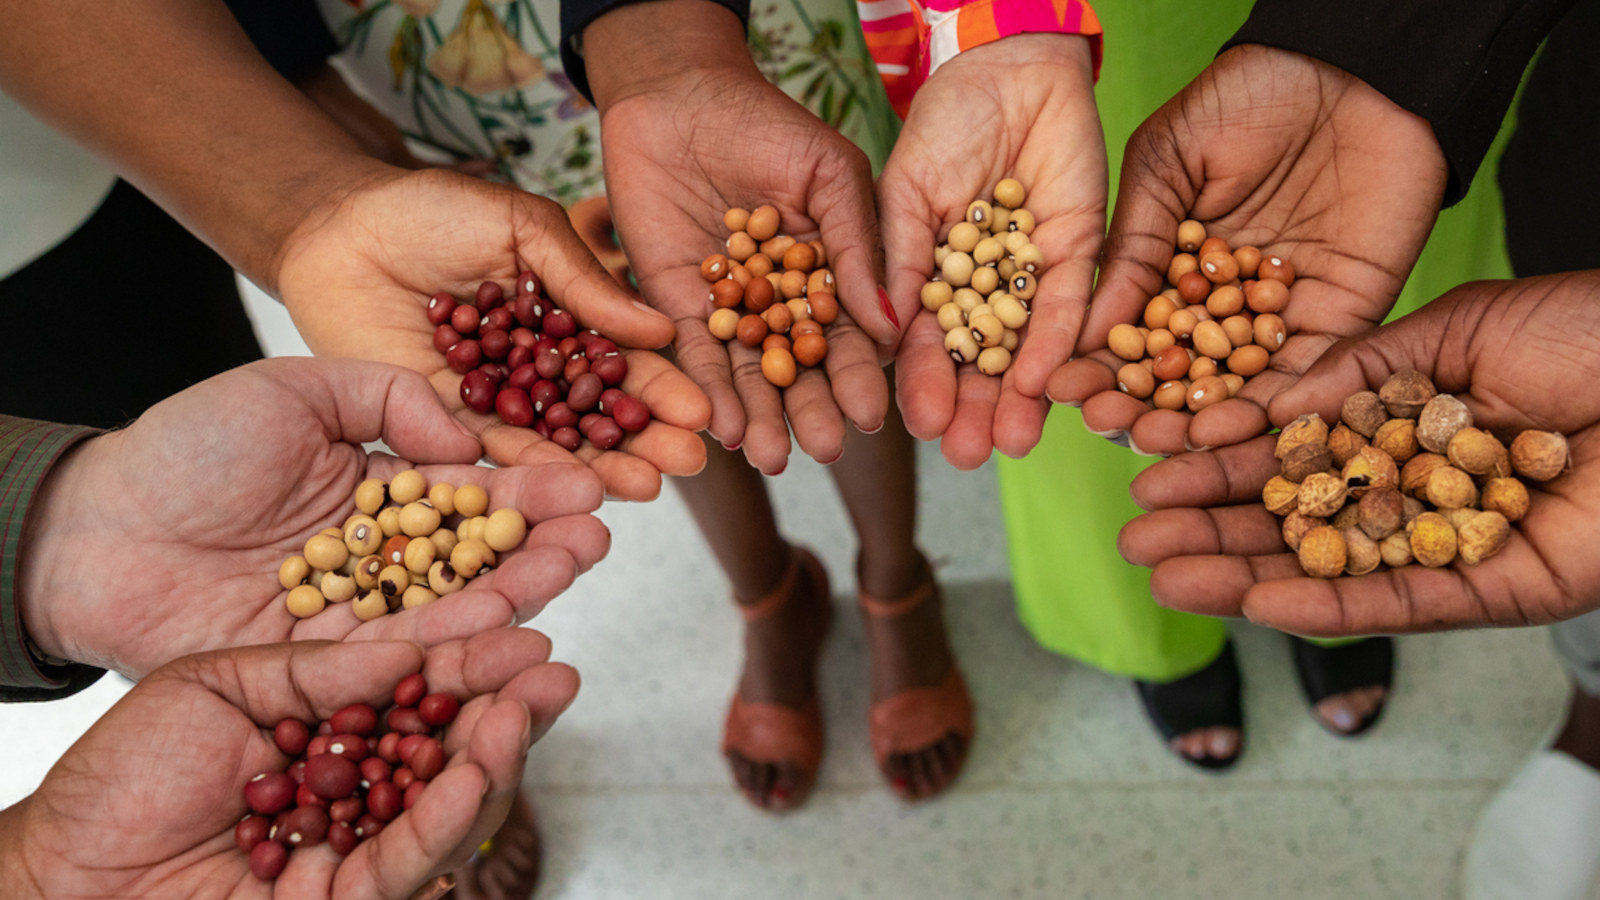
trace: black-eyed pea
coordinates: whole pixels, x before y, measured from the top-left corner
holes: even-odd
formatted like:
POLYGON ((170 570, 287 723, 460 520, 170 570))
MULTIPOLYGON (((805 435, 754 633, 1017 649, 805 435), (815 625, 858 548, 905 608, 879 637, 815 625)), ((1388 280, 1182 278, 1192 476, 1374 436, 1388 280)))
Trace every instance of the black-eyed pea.
POLYGON ((1254 342, 1269 352, 1274 352, 1282 346, 1286 338, 1286 327, 1282 318, 1274 313, 1263 313, 1255 317, 1252 324, 1254 336, 1254 342))
POLYGON ((383 533, 376 520, 369 515, 357 514, 346 520, 343 530, 342 537, 350 554, 360 557, 375 553, 383 542, 383 533))
POLYGON ((362 557, 358 562, 353 577, 358 590, 365 590, 376 588, 379 582, 379 575, 385 566, 381 556, 375 554, 362 557))
POLYGON ((1006 328, 1002 336, 1001 347, 1010 352, 1015 353, 1020 343, 1020 338, 1019 333, 1014 329, 1006 328))
POLYGON ((1145 337, 1145 355, 1152 359, 1168 348, 1176 344, 1177 338, 1171 331, 1165 328, 1149 330, 1145 337))
POLYGON ((334 603, 344 602, 353 598, 357 591, 357 585, 354 577, 336 572, 328 572, 322 577, 319 588, 326 601, 334 603))
POLYGON ((1161 383, 1156 388, 1152 396, 1153 401, 1157 408, 1172 410, 1179 410, 1185 407, 1188 388, 1187 382, 1180 380, 1170 380, 1161 383))
POLYGON ((401 534, 400 515, 400 507, 390 506, 380 510, 375 517, 385 538, 401 534))
POLYGON ((481 539, 462 540, 452 552, 450 562, 459 574, 469 579, 476 577, 494 566, 496 561, 495 552, 481 539))
POLYGON ((1108 334, 1108 347, 1116 356, 1129 361, 1137 361, 1145 355, 1146 338, 1137 326, 1126 323, 1119 323, 1111 328, 1108 334))
POLYGON ((993 346, 980 351, 976 361, 978 370, 983 374, 993 376, 1002 374, 1010 366, 1012 357, 1011 352, 1000 346, 993 346))
POLYGON ((1037 288, 1037 280, 1034 274, 1025 270, 1021 270, 1012 275, 1006 282, 1008 292, 1021 301, 1030 301, 1034 298, 1037 288))
POLYGON ((1000 277, 996 269, 988 266, 980 266, 972 272, 969 284, 972 289, 986 296, 996 291, 1000 284, 1000 277))
POLYGON ((307 540, 303 550, 303 556, 312 568, 326 571, 338 569, 349 558, 349 550, 342 538, 342 532, 338 536, 320 533, 307 540))
POLYGON ((428 500, 441 516, 449 516, 455 513, 454 500, 455 486, 441 481, 431 486, 427 496, 428 500))
POLYGON ((458 486, 455 497, 456 513, 466 518, 470 518, 483 515, 487 511, 488 503, 488 497, 486 491, 480 486, 473 484, 458 486))
POLYGON ((1001 239, 991 236, 980 240, 972 252, 973 260, 980 266, 986 266, 995 265, 1009 253, 1001 239))
POLYGON ((280 586, 286 590, 290 590, 305 583, 310 574, 312 568, 304 557, 298 555, 287 558, 280 566, 278 574, 280 586))
POLYGON ((480 515, 464 520, 458 524, 457 531, 459 541, 476 540, 481 540, 483 530, 487 522, 487 516, 480 515))
POLYGON ((969 222, 964 221, 953 226, 947 238, 946 243, 954 251, 970 255, 983 237, 983 232, 975 225, 969 222))
POLYGON ((447 560, 436 560, 429 570, 428 575, 428 587, 437 595, 444 596, 459 590, 466 585, 466 580, 459 575, 447 560))
POLYGON ((519 547, 527 536, 528 528, 524 516, 514 508, 507 507, 495 511, 489 517, 483 539, 488 546, 497 553, 504 553, 519 547))
POLYGON ((1250 377, 1264 370, 1270 361, 1270 354, 1262 347, 1252 344, 1238 347, 1227 357, 1227 366, 1229 371, 1246 378, 1250 377))
POLYGON ((1034 244, 1027 243, 1013 253, 1013 259, 1020 270, 1036 274, 1044 268, 1044 260, 1042 250, 1034 244))
POLYGON ((409 572, 410 585, 427 587, 427 575, 425 572, 421 573, 415 572, 409 572))
POLYGON ((1203 321, 1196 324, 1191 335, 1196 350, 1205 356, 1217 360, 1226 359, 1233 350, 1233 344, 1219 322, 1215 321, 1203 321))
POLYGON ((1026 190, 1019 180, 1012 178, 1004 178, 997 183, 994 189, 993 195, 997 203, 1011 209, 1015 209, 1023 205, 1026 198, 1026 190))
POLYGON ((953 301, 964 315, 969 315, 973 310, 986 302, 983 295, 967 286, 955 291, 953 295, 953 301))
POLYGON ((379 573, 378 588, 384 595, 391 597, 398 597, 410 583, 410 571, 402 565, 388 565, 379 573))
POLYGON ((1118 389, 1137 399, 1145 399, 1151 396, 1156 386, 1154 378, 1150 371, 1140 364, 1131 362, 1121 367, 1117 373, 1118 389))
POLYGON ((375 478, 369 478, 359 484, 355 492, 355 500, 357 508, 363 513, 370 516, 375 516, 387 500, 387 485, 383 480, 375 478))
POLYGON ((389 490, 390 498, 396 503, 402 506, 420 499, 426 494, 427 482, 423 475, 414 469, 408 469, 396 474, 390 481, 389 490))
POLYGON ((405 503, 400 512, 400 522, 402 533, 413 538, 429 535, 441 525, 441 515, 426 499, 405 503))
POLYGON ((740 316, 736 310, 731 308, 722 308, 714 311, 708 319, 708 328, 713 336, 725 342, 733 340, 737 332, 737 327, 740 316))
POLYGON ((437 558, 448 558, 452 550, 459 541, 459 535, 454 529, 446 528, 441 528, 428 537, 435 545, 437 558))
POLYGON ((338 538, 342 540, 343 536, 342 528, 329 527, 321 530, 319 534, 338 538))
POLYGON ((986 231, 989 229, 992 216, 992 209, 991 204, 983 200, 975 200, 969 206, 966 212, 965 221, 986 231))
POLYGON ((1030 235, 1036 226, 1035 218, 1031 212, 1025 209, 1018 208, 1012 211, 1008 227, 1012 232, 1030 235))
POLYGON ((969 325, 972 336, 979 346, 986 348, 999 347, 1005 330, 1004 324, 992 314, 986 314, 969 319, 969 325))
POLYGON ((957 328, 947 333, 944 343, 945 348, 949 353, 954 361, 959 364, 975 361, 981 349, 978 343, 974 338, 970 328, 957 328))
POLYGON ((351 608, 359 620, 366 621, 372 621, 388 613, 388 598, 378 589, 363 590, 353 599, 351 608))
POLYGON ((402 608, 411 609, 427 605, 438 599, 438 595, 425 585, 412 585, 405 590, 402 595, 402 608))
POLYGON ((407 570, 413 573, 425 573, 437 557, 437 548, 429 536, 419 536, 413 538, 407 545, 403 555, 402 563, 407 570))
POLYGON ((1225 317, 1220 323, 1230 342, 1235 348, 1253 343, 1254 337, 1253 324, 1249 315, 1244 313, 1225 317))
POLYGON ((968 285, 976 266, 970 254, 953 250, 940 265, 940 272, 945 281, 956 287, 964 287, 968 285))
POLYGON ((954 289, 947 283, 937 280, 932 280, 924 284, 920 293, 920 299, 925 309, 932 312, 938 312, 941 307, 953 300, 954 289))
POLYGON ((359 559, 355 554, 351 554, 347 559, 345 563, 335 570, 341 574, 348 576, 353 576, 359 559))
POLYGON ((326 600, 318 587, 310 584, 298 586, 290 590, 286 599, 285 604, 289 613, 298 618, 307 618, 320 612, 326 607, 326 600))
POLYGON ((966 312, 966 320, 969 324, 976 318, 983 316, 993 316, 993 309, 986 302, 974 307, 966 312))
POLYGON ((956 303, 950 302, 941 307, 937 313, 937 320, 943 331, 948 332, 965 326, 965 315, 956 303))
POLYGON ((1009 329, 1019 329, 1028 321, 1029 313, 1019 300, 1007 293, 998 293, 990 298, 990 306, 995 316, 1009 329))

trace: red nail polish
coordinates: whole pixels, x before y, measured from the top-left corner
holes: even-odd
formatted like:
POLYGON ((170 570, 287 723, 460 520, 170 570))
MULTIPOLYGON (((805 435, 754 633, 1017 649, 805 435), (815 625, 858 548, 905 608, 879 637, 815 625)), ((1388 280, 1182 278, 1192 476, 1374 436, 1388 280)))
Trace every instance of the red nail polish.
POLYGON ((774 787, 771 792, 771 798, 776 801, 783 801, 789 799, 790 793, 785 787, 774 787))
POLYGON ((898 777, 891 780, 891 785, 898 790, 904 790, 909 787, 909 782, 906 778, 898 777))
POLYGON ((894 309, 890 302, 889 297, 884 287, 878 286, 878 293, 880 300, 880 307, 886 318, 897 330, 901 327, 894 309))

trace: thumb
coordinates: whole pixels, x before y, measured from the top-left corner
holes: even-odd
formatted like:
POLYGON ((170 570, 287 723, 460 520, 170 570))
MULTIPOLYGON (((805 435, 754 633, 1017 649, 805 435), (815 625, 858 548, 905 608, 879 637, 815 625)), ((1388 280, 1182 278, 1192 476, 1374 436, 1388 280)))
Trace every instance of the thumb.
POLYGON ((834 164, 818 168, 823 182, 810 197, 808 215, 817 222, 835 276, 839 301, 857 325, 881 346, 893 347, 901 337, 901 324, 885 288, 885 255, 875 201, 870 164, 861 150, 840 139, 834 164))

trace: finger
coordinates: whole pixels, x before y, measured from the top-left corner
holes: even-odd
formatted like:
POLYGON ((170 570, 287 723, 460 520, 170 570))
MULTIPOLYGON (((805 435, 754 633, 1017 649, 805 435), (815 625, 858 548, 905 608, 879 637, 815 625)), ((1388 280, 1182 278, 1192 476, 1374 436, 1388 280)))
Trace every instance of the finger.
POLYGON ((1039 280, 1025 334, 1009 372, 1014 376, 1017 390, 1025 396, 1036 398, 1043 396, 1051 375, 1068 361, 1076 344, 1083 321, 1095 268, 1093 257, 1065 260, 1048 268, 1039 280))
POLYGON ((705 429, 725 447, 738 447, 744 442, 747 423, 746 411, 735 385, 729 346, 712 336, 704 321, 697 318, 678 319, 679 332, 674 348, 675 359, 682 372, 704 391, 710 405, 710 417, 705 429))
POLYGON ((1174 410, 1146 408, 1127 431, 1131 449, 1143 454, 1169 456, 1185 452, 1189 446, 1188 428, 1192 418, 1189 413, 1174 410))
POLYGON ((876 209, 870 163, 859 149, 843 139, 830 143, 831 163, 818 168, 818 182, 809 194, 808 213, 818 225, 837 281, 839 302, 876 343, 893 346, 901 334, 880 286, 885 283, 885 258, 876 209))
POLYGON ((299 642, 246 647, 186 656, 152 674, 196 682, 236 707, 262 727, 270 728, 285 717, 315 722, 352 703, 360 701, 382 706, 399 679, 422 668, 424 651, 412 643, 364 641, 348 643, 299 642))
POLYGON ((995 413, 995 420, 992 427, 995 448, 1010 458, 1021 458, 1027 455, 1039 442, 1047 415, 1051 405, 1047 399, 1030 397, 1011 387, 1002 379, 1002 389, 995 413))
POLYGON ((472 698, 500 691, 523 672, 531 667, 548 661, 551 651, 551 641, 542 632, 529 628, 507 628, 503 627, 429 649, 422 671, 431 692, 447 692, 459 698, 472 698))
POLYGON ((1129 521, 1119 532, 1118 549, 1124 559, 1135 565, 1152 567, 1170 558, 1218 555, 1252 557, 1287 552, 1278 519, 1261 506, 1234 506, 1211 509, 1195 508, 1164 509, 1140 515, 1129 521))
POLYGON ((1228 506, 1261 502, 1261 490, 1269 479, 1280 472, 1281 465, 1274 455, 1276 437, 1263 436, 1244 444, 1224 447, 1209 451, 1185 453, 1154 464, 1137 475, 1130 486, 1130 492, 1137 505, 1146 510, 1228 506))
POLYGON ((1189 422, 1186 437, 1186 450, 1196 450, 1237 444, 1271 430, 1272 426, 1265 409, 1258 403, 1240 396, 1223 401, 1196 413, 1189 422))
POLYGON ((957 393, 954 414, 941 442, 941 452, 947 461, 961 471, 973 470, 987 461, 994 447, 993 427, 1001 390, 1000 380, 977 371, 975 366, 963 365, 957 375, 957 393))
POLYGON ((942 436, 955 416, 957 397, 957 374, 949 354, 944 347, 944 335, 932 313, 920 313, 911 324, 896 356, 896 395, 908 432, 920 440, 935 440, 942 436))
POLYGON ((727 346, 727 356, 732 367, 734 388, 737 393, 747 421, 744 431, 743 450, 751 465, 767 475, 777 474, 785 470, 791 445, 782 392, 764 376, 761 365, 762 353, 759 348, 751 348, 735 342, 727 346))
POLYGON ((1183 556, 1164 560, 1154 567, 1151 574, 1151 594, 1156 601, 1166 607, 1196 614, 1223 617, 1239 617, 1246 591, 1259 581, 1301 575, 1297 559, 1291 554, 1262 557, 1226 556, 1183 556))
POLYGON ((451 766, 430 783, 413 806, 384 827, 377 836, 361 843, 336 871, 333 881, 333 895, 404 900, 431 876, 447 869, 452 863, 464 861, 471 851, 469 840, 481 818, 498 823, 509 809, 509 800, 491 807, 485 804, 495 784, 483 768, 469 763, 451 766))
POLYGON ((525 669, 514 676, 496 694, 477 697, 462 706, 457 718, 443 738, 445 750, 452 758, 468 748, 475 732, 478 718, 500 701, 513 699, 523 704, 529 713, 532 740, 537 741, 551 728, 576 697, 579 689, 579 678, 576 670, 567 664, 530 659, 525 669))
POLYGON ((1107 351, 1101 350, 1092 357, 1081 357, 1065 363, 1050 374, 1046 383, 1046 394, 1053 402, 1080 406, 1084 406, 1087 400, 1097 394, 1118 391, 1116 374, 1121 362, 1111 363, 1101 358, 1111 356, 1107 351))
POLYGON ((691 432, 698 432, 707 426, 711 418, 711 404, 705 392, 696 385, 695 381, 658 353, 642 351, 628 352, 629 371, 621 386, 624 391, 644 402, 651 412, 652 419, 691 432))
POLYGON ((882 234, 886 257, 886 284, 889 300, 903 331, 924 312, 920 297, 922 286, 931 278, 934 249, 942 224, 932 201, 924 195, 909 166, 901 166, 896 158, 896 152, 909 152, 896 145, 879 184, 880 205, 882 209, 882 234))
MULTIPOLYGON (((834 392, 840 388, 830 383, 827 373, 820 369, 805 368, 801 370, 795 382, 782 392, 784 411, 794 438, 802 452, 825 464, 835 461, 842 455, 845 433, 845 422, 834 398, 834 392)), ((836 352, 830 348, 830 355, 836 352)))
POLYGON ((828 336, 829 350, 824 362, 837 408, 857 429, 865 433, 874 433, 882 427, 887 416, 890 399, 888 381, 871 338, 859 329, 852 318, 842 314, 830 327, 828 336))

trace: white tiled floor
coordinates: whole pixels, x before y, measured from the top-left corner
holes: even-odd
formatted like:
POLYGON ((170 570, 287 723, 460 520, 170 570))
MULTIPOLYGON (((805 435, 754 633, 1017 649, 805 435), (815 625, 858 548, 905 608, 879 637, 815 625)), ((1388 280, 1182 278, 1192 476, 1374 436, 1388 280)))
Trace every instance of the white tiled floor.
MULTIPOLYGON (((878 779, 865 743, 865 666, 860 629, 848 605, 852 548, 847 521, 820 466, 798 459, 772 486, 787 534, 816 548, 830 566, 842 614, 825 653, 824 698, 830 744, 819 789, 805 810, 779 819, 753 812, 732 790, 717 750, 722 713, 737 668, 738 625, 721 578, 672 491, 652 505, 609 505, 601 514, 614 531, 612 555, 537 621, 585 678, 581 698, 531 757, 527 781, 539 808, 548 849, 543 898, 1151 898, 1442 898, 1456 896, 1460 853, 1476 812, 1557 718, 1564 695, 1564 681, 1541 632, 1465 633, 1402 640, 1397 693, 1380 727, 1360 741, 1336 741, 1313 723, 1299 698, 1282 638, 1247 626, 1236 632, 1247 681, 1248 751, 1233 774, 1210 778, 1171 759, 1144 720, 1129 684, 1054 657, 1034 646, 1012 617, 992 470, 956 474, 926 446, 922 452, 923 546, 941 565, 951 626, 979 708, 979 738, 964 778, 946 798, 911 809, 894 801, 878 779)), ((0 806, 33 789, 52 761, 123 689, 109 679, 83 696, 48 707, 0 707, 0 806)))

